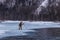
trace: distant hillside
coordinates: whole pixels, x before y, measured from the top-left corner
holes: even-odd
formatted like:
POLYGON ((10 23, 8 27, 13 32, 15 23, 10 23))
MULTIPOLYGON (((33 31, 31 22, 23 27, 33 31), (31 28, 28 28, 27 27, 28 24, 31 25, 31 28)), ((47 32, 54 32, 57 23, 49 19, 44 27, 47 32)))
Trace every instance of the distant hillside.
MULTIPOLYGON (((41 21, 39 20, 48 21, 54 21, 52 20, 57 21, 55 20, 60 21, 60 4, 59 0, 51 0, 53 1, 49 0, 3 0, 2 1, 0 0, 0 20, 35 20, 39 21, 37 20, 41 21), (40 8, 41 8, 41 13, 39 8, 39 14, 38 16, 37 13, 35 15, 35 10, 36 12, 37 8, 41 7, 40 8), (40 5, 44 3, 44 1, 47 3, 48 2, 48 6, 46 7, 43 6, 39 7, 41 6, 40 5)), ((47 4, 45 5, 46 6, 47 4)))

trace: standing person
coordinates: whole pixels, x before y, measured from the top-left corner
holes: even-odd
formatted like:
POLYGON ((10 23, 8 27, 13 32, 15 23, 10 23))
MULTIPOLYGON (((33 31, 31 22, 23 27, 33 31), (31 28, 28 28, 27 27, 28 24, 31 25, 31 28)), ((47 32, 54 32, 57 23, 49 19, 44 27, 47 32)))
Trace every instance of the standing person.
POLYGON ((22 30, 22 27, 24 23, 21 21, 19 24, 19 30, 22 30))

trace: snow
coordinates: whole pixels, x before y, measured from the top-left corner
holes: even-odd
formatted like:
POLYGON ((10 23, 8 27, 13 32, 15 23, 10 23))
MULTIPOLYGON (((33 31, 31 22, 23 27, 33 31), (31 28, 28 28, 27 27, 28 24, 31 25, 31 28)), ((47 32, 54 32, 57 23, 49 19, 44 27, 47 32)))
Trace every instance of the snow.
POLYGON ((20 30, 22 31, 18 30, 0 30, 0 38, 4 37, 13 36, 18 36, 27 35, 27 34, 23 32, 33 32, 35 30, 20 30))
POLYGON ((48 0, 44 0, 39 6, 36 10, 35 12, 35 16, 36 14, 40 15, 38 14, 42 11, 42 7, 47 8, 48 4, 48 0))
POLYGON ((0 30, 0 35, 2 35, 7 31, 9 30, 0 30))
POLYGON ((56 22, 46 21, 32 21, 34 22, 27 21, 23 21, 24 25, 23 26, 23 30, 18 30, 18 25, 20 21, 11 21, 7 20, 9 21, 4 21, 0 23, 0 37, 15 36, 18 35, 19 36, 24 35, 28 35, 28 34, 24 32, 35 32, 35 30, 30 30, 32 29, 45 28, 60 28, 60 22, 56 22))
POLYGON ((39 6, 42 6, 46 8, 48 5, 48 0, 46 0, 39 6))
POLYGON ((16 23, 20 21, 7 21, 9 20, 2 22, 3 23, 16 23))

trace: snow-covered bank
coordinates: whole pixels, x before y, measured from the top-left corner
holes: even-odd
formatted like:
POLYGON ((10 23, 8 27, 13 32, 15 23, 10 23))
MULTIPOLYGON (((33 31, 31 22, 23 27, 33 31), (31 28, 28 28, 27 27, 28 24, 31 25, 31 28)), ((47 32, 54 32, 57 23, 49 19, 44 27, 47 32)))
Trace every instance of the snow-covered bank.
MULTIPOLYGON (((47 28, 56 27, 60 27, 60 22, 56 22, 48 21, 23 21, 24 25, 23 26, 24 31, 25 29, 29 29, 40 28, 47 28)), ((14 30, 18 29, 18 26, 20 21, 11 21, 7 20, 9 21, 2 21, 4 22, 0 23, 0 27, 4 29, 6 27, 7 30, 8 28, 12 30, 16 29, 14 30)))
POLYGON ((18 26, 20 21, 11 21, 7 20, 9 21, 2 21, 0 24, 0 37, 13 36, 20 35, 18 36, 25 35, 29 35, 24 32, 35 32, 35 30, 31 30, 31 29, 35 29, 46 28, 60 28, 60 22, 56 22, 46 21, 23 21, 24 25, 23 26, 23 30, 19 31, 21 30, 18 30, 18 26))
MULTIPOLYGON (((24 21, 22 22, 31 23, 60 23, 60 22, 48 21, 24 21)), ((9 20, 5 21, 0 22, 2 23, 19 23, 21 21, 14 21, 9 20)))

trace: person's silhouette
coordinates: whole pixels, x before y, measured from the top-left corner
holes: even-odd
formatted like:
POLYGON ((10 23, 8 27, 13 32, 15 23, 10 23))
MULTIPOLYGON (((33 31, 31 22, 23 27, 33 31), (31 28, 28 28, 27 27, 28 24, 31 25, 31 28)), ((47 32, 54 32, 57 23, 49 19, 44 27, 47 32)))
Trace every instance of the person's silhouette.
POLYGON ((19 24, 19 30, 22 30, 23 21, 22 23, 22 20, 19 24))

